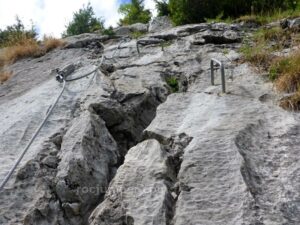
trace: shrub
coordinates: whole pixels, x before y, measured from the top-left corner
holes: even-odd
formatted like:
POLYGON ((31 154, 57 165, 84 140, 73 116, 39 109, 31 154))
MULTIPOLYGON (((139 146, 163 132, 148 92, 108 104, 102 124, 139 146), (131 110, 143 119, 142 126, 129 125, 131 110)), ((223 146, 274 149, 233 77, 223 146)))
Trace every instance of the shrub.
POLYGON ((111 26, 108 28, 103 30, 102 33, 103 35, 114 36, 115 34, 115 33, 112 26, 111 26))
POLYGON ((51 36, 44 36, 43 43, 42 41, 42 46, 45 52, 48 52, 54 49, 62 46, 66 44, 65 43, 63 40, 55 38, 51 36))
POLYGON ((73 19, 66 27, 66 31, 64 32, 62 36, 64 37, 69 36, 76 35, 84 33, 89 33, 93 32, 97 30, 103 30, 103 27, 104 21, 95 17, 94 11, 90 3, 85 7, 84 5, 79 11, 74 13, 73 15, 73 19))
POLYGON ((119 7, 119 13, 120 13, 124 16, 119 22, 120 25, 130 25, 136 23, 147 23, 150 21, 151 17, 151 13, 149 10, 145 10, 144 7, 143 2, 144 4, 144 0, 131 0, 131 3, 123 4, 119 7))
POLYGON ((222 19, 229 18, 236 18, 242 15, 248 14, 253 15, 255 12, 258 16, 254 19, 261 22, 266 21, 265 17, 272 17, 268 15, 276 15, 285 10, 289 10, 289 14, 296 9, 299 4, 299 0, 256 0, 225 0, 221 1, 217 0, 169 0, 169 5, 170 13, 172 20, 176 25, 180 25, 189 23, 193 23, 204 22, 206 18, 215 18, 219 15, 222 15, 222 19))
POLYGON ((167 0, 154 0, 156 5, 157 13, 158 11, 158 16, 169 16, 170 12, 167 0))
POLYGON ((27 30, 25 28, 21 20, 17 17, 16 18, 16 23, 10 26, 7 26, 4 30, 0 30, 0 47, 14 46, 15 45, 24 40, 29 39, 36 39, 37 35, 37 33, 35 30, 34 26, 32 25, 31 29, 27 30))

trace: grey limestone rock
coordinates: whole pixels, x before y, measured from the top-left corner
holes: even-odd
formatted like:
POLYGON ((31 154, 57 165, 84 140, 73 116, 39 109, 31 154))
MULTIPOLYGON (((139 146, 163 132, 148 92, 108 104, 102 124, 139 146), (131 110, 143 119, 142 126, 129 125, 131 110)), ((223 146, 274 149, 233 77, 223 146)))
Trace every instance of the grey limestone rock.
POLYGON ((284 19, 280 21, 280 24, 283 29, 289 28, 292 29, 299 29, 300 27, 300 18, 296 18, 292 19, 284 19))
POLYGON ((149 32, 155 32, 164 31, 164 30, 172 28, 172 23, 169 17, 165 16, 161 16, 163 17, 156 17, 150 22, 149 27, 149 32))
POLYGON ((137 23, 135 24, 134 24, 126 26, 122 26, 115 29, 114 30, 114 31, 116 35, 127 36, 131 34, 133 32, 139 32, 144 33, 148 32, 148 24, 137 23))
MULTIPOLYGON (((239 62, 241 41, 244 34, 240 25, 202 23, 168 28, 146 34, 140 41, 138 54, 136 40, 90 34, 85 34, 67 38, 67 48, 58 49, 38 58, 26 58, 7 67, 15 74, 0 87, 0 108, 1 114, 0 139, 0 182, 34 133, 61 90, 62 84, 55 81, 56 67, 74 78, 95 70, 103 54, 106 58, 100 70, 82 79, 67 83, 66 88, 56 107, 9 182, 0 194, 0 224, 11 225, 21 224, 30 225, 134 225, 225 225, 282 224, 296 225, 300 224, 299 185, 299 150, 300 114, 285 111, 279 107, 277 101, 281 96, 273 90, 272 84, 268 82, 247 64, 239 62), (214 87, 210 82, 210 61, 212 57, 224 62, 227 93, 221 93, 220 70, 216 71, 214 87)), ((134 30, 147 31, 149 25, 139 24, 124 29, 123 36, 134 30)))

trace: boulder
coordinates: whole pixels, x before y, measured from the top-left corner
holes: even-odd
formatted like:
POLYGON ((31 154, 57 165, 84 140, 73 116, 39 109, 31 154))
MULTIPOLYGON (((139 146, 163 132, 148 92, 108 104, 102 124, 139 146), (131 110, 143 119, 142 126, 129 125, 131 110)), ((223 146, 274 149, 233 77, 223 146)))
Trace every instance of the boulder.
POLYGON ((106 35, 102 35, 89 33, 84 33, 86 34, 82 34, 68 37, 63 40, 67 42, 66 43, 65 48, 87 48, 85 47, 94 48, 103 48, 102 44, 101 43, 109 39, 110 39, 110 37, 106 35))
POLYGON ((218 44, 222 44, 237 43, 241 42, 242 39, 238 32, 230 30, 222 31, 213 31, 209 30, 203 33, 202 37, 205 41, 205 43, 218 44))
POLYGON ((292 29, 299 29, 300 27, 300 16, 299 18, 289 19, 284 19, 280 21, 280 24, 283 29, 289 28, 292 29))
POLYGON ((148 24, 136 23, 137 24, 133 24, 128 26, 122 26, 115 29, 114 30, 114 31, 116 35, 125 36, 129 35, 133 32, 139 32, 144 33, 148 32, 148 24))

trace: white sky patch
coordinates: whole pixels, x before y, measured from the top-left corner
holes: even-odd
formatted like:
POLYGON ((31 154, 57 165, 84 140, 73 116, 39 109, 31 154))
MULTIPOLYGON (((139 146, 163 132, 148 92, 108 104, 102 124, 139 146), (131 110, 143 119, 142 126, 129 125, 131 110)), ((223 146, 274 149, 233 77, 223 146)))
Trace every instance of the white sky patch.
POLYGON ((155 6, 155 2, 152 0, 146 0, 144 1, 145 7, 145 8, 150 9, 150 10, 152 14, 152 16, 155 16, 153 17, 157 16, 157 12, 155 6))
MULTIPOLYGON (((119 5, 118 0, 0 0, 0 29, 4 29, 8 25, 14 24, 16 15, 18 15, 27 28, 31 26, 31 20, 35 26, 36 25, 41 37, 45 34, 60 37, 63 32, 66 28, 65 26, 72 20, 73 12, 78 11, 84 4, 86 5, 90 2, 94 10, 97 17, 102 17, 105 21, 105 26, 116 26, 121 16, 118 12, 119 5)), ((155 8, 155 4, 153 0, 145 0, 145 7, 150 9, 154 16, 156 15, 155 8)))

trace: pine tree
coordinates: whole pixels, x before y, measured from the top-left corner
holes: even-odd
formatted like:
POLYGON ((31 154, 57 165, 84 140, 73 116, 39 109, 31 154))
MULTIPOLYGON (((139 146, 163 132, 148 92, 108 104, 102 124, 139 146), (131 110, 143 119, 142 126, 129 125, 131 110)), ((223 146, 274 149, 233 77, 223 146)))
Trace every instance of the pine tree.
POLYGON ((66 30, 63 34, 64 37, 69 36, 76 35, 84 33, 89 33, 93 32, 97 30, 103 30, 104 26, 103 25, 104 21, 95 17, 95 14, 93 9, 89 2, 86 8, 84 5, 79 11, 74 13, 73 16, 73 20, 66 26, 66 30))
POLYGON ((124 16, 119 22, 120 25, 130 25, 136 23, 147 23, 150 21, 151 17, 151 12, 148 10, 144 9, 144 0, 131 0, 131 3, 123 4, 119 7, 119 13, 120 13, 124 16))

